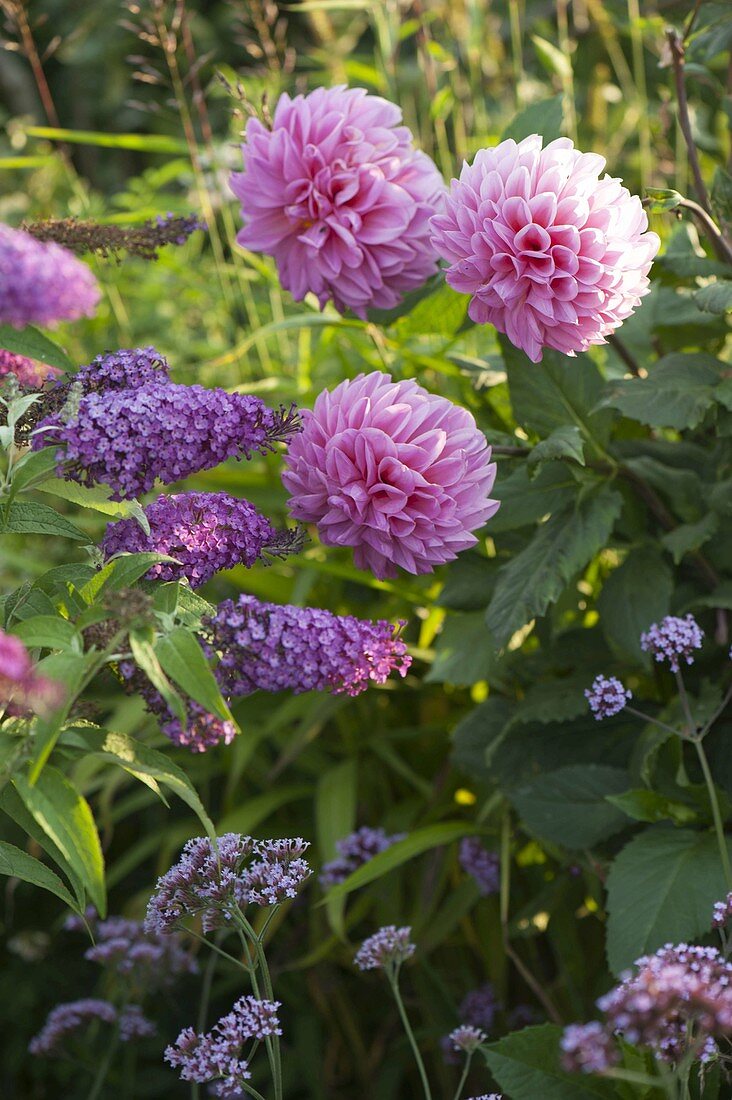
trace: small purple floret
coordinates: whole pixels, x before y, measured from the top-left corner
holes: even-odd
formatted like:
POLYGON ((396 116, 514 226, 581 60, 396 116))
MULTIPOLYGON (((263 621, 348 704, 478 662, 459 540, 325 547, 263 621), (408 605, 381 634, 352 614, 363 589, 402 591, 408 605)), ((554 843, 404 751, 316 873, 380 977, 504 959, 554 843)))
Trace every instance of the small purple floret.
POLYGON ((713 909, 712 928, 717 929, 724 929, 732 918, 732 893, 728 893, 725 899, 714 903, 713 909))

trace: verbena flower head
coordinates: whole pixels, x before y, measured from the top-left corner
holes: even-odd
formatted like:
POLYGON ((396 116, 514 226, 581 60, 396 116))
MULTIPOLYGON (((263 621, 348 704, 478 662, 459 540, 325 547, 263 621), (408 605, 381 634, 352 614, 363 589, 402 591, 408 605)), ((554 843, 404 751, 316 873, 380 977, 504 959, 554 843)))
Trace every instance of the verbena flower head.
POLYGON ((58 376, 61 372, 56 368, 0 348, 0 381, 11 373, 16 376, 20 388, 33 389, 40 389, 45 382, 58 376))
POLYGON ((231 1011, 221 1018, 209 1032, 202 1034, 189 1027, 181 1031, 174 1045, 168 1046, 164 1057, 172 1067, 179 1069, 181 1081, 212 1085, 212 1094, 221 1097, 239 1097, 242 1083, 251 1077, 247 1060, 243 1056, 243 1045, 282 1034, 277 1013, 279 1002, 258 999, 251 996, 244 996, 235 1003, 231 1011))
POLYGON ((463 869, 474 878, 482 895, 487 896, 498 892, 500 888, 500 859, 497 853, 489 851, 485 848, 479 839, 475 837, 466 837, 461 841, 459 849, 459 860, 463 869))
POLYGON ((20 640, 0 629, 0 711, 5 710, 12 714, 31 712, 43 713, 52 709, 62 701, 64 692, 61 685, 44 677, 37 672, 26 647, 20 640))
POLYGON ((364 826, 336 842, 337 857, 323 865, 319 878, 321 886, 327 888, 342 882, 355 870, 392 845, 405 837, 405 832, 388 836, 383 828, 373 828, 364 826))
POLYGON ((236 238, 242 246, 274 257, 282 284, 298 301, 312 291, 323 307, 330 299, 341 312, 349 308, 362 318, 370 307, 389 309, 398 304, 403 294, 423 284, 437 270, 437 257, 429 237, 429 217, 443 204, 444 183, 431 159, 414 148, 410 131, 401 125, 401 111, 396 105, 362 90, 338 86, 291 99, 285 92, 278 100, 271 129, 254 117, 247 122, 243 173, 231 176, 232 189, 241 202, 244 227, 236 238))
POLYGON ((563 1068, 568 1072, 601 1073, 619 1062, 620 1054, 612 1035, 603 1024, 597 1021, 584 1024, 574 1024, 565 1028, 560 1044, 562 1053, 561 1060, 563 1068))
POLYGON ((203 753, 220 744, 229 745, 237 735, 237 728, 233 721, 215 715, 191 698, 183 699, 186 715, 185 723, 172 712, 163 697, 132 661, 121 661, 118 666, 124 690, 129 694, 140 694, 145 701, 148 710, 158 718, 161 732, 174 744, 195 753, 203 753))
POLYGON ((198 968, 195 960, 184 947, 182 937, 175 933, 163 935, 145 930, 142 922, 115 916, 103 921, 94 922, 95 943, 84 953, 84 958, 94 962, 125 979, 134 989, 148 992, 168 987, 181 975, 197 973, 198 968))
POLYGON ((125 1042, 155 1034, 155 1025, 144 1017, 139 1005, 129 1004, 119 1011, 107 1000, 87 998, 57 1005, 50 1012, 42 1029, 30 1042, 28 1049, 31 1054, 48 1057, 60 1057, 65 1053, 67 1042, 75 1037, 78 1032, 97 1020, 109 1025, 117 1025, 121 1041, 125 1042))
POLYGON ((393 925, 383 927, 363 942, 354 959, 356 966, 363 971, 377 969, 392 971, 400 967, 403 962, 414 954, 416 947, 411 941, 411 927, 398 928, 393 925))
POLYGON ((155 1024, 144 1016, 141 1006, 134 1004, 127 1004, 120 1011, 118 1017, 118 1027, 120 1039, 123 1042, 150 1037, 157 1033, 157 1028, 155 1024))
POLYGON ((274 905, 294 896, 310 874, 309 864, 302 857, 309 844, 302 839, 254 841, 251 837, 230 833, 218 838, 216 850, 208 838, 197 838, 186 843, 181 858, 158 882, 148 905, 145 928, 148 933, 167 934, 178 927, 184 918, 201 914, 204 931, 209 931, 228 922, 233 912, 249 904, 274 905))
POLYGON ((657 662, 667 661, 672 671, 679 671, 682 660, 688 665, 694 664, 694 651, 702 647, 704 634, 692 615, 688 613, 685 617, 667 616, 660 623, 652 625, 641 637, 641 649, 651 653, 657 662))
POLYGON ((465 995, 458 1008, 458 1016, 462 1022, 489 1032, 493 1025, 497 1009, 497 1003, 494 989, 491 983, 485 983, 465 995))
POLYGON ((424 389, 413 380, 393 381, 390 375, 376 372, 343 382, 332 391, 319 394, 313 410, 302 412, 303 431, 290 445, 281 479, 290 494, 289 509, 294 518, 317 524, 320 539, 328 546, 353 546, 355 564, 381 578, 396 576, 398 567, 414 574, 429 573, 478 541, 474 534, 499 507, 499 501, 490 499, 496 471, 486 439, 469 411, 424 389))
POLYGON ((712 928, 717 929, 724 929, 732 918, 732 893, 728 893, 725 900, 714 902, 712 917, 712 928))
POLYGON ((54 243, 41 243, 27 233, 0 224, 0 323, 22 328, 28 325, 52 326, 61 321, 72 321, 84 316, 92 316, 100 299, 100 289, 90 269, 67 250, 54 243))
POLYGON ((552 348, 570 356, 602 342, 633 312, 649 288, 648 273, 660 243, 657 234, 647 231, 648 221, 639 199, 624 188, 620 180, 603 175, 606 161, 599 155, 577 151, 569 139, 556 139, 543 148, 542 137, 532 134, 518 143, 510 139, 478 152, 471 166, 464 163, 459 180, 453 180, 446 210, 431 219, 433 241, 440 255, 450 263, 446 279, 455 290, 472 295, 468 313, 476 323, 491 323, 534 361, 541 361, 543 348, 552 348))
POLYGON ((34 448, 58 445, 58 475, 88 485, 102 483, 112 487, 115 499, 133 498, 149 491, 157 479, 167 484, 215 466, 230 458, 249 458, 253 452, 267 453, 274 443, 298 428, 291 414, 271 410, 257 397, 195 386, 173 384, 164 378, 111 392, 91 392, 82 396, 69 420, 61 413, 42 420, 34 437, 34 448))
POLYGON ((350 616, 340 616, 325 610, 267 603, 247 595, 241 595, 236 602, 227 600, 218 605, 216 615, 203 622, 208 639, 220 658, 216 673, 223 690, 228 696, 244 696, 256 690, 272 691, 289 690, 296 694, 312 690, 329 691, 335 694, 359 695, 373 682, 383 684, 394 670, 404 677, 411 663, 405 644, 395 633, 394 627, 386 621, 371 622, 350 616))
POLYGON ((487 1035, 480 1028, 469 1025, 460 1025, 451 1032, 448 1037, 454 1049, 458 1051, 462 1051, 468 1054, 472 1054, 481 1044, 487 1040, 487 1035))
POLYGON ((586 689, 584 693, 587 699, 591 710, 597 721, 613 716, 623 710, 627 702, 632 698, 632 694, 617 678, 598 675, 594 680, 590 689, 586 689))
POLYGON ((668 944, 652 955, 637 959, 635 971, 623 976, 620 984, 599 1000, 597 1004, 606 1015, 608 1032, 619 1031, 625 1040, 633 1045, 651 1048, 656 1056, 672 1064, 682 1061, 690 1052, 697 1057, 709 1052, 710 1041, 732 1033, 732 966, 715 948, 668 944))
POLYGON ((186 578, 193 588, 199 587, 220 571, 241 564, 249 568, 266 554, 281 557, 298 550, 303 543, 300 530, 279 531, 249 502, 224 492, 187 492, 169 496, 162 496, 144 509, 151 532, 146 534, 136 519, 128 518, 109 524, 100 547, 107 558, 119 552, 156 552, 176 558, 178 563, 166 562, 155 563, 146 574, 146 578, 168 581, 186 578))

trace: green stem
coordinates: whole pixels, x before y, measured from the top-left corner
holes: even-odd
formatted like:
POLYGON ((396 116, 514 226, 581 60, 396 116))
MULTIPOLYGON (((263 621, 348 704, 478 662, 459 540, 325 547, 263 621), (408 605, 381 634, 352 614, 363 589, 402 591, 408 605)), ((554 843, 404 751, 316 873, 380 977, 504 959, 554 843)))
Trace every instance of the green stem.
POLYGON ((398 984, 398 968, 392 972, 390 969, 386 971, 390 986, 406 1033, 416 1061, 424 1092, 425 1100, 432 1100, 432 1095, 424 1063, 407 1015, 398 984))
POLYGON ((119 1034, 117 1033, 109 1045, 95 1077, 88 1095, 87 1100, 97 1100, 102 1094, 102 1089, 105 1083, 111 1064, 119 1043, 119 1034))
POLYGON ((628 712, 642 719, 647 722, 655 725, 676 736, 680 736, 680 731, 653 717, 637 709, 626 704, 624 709, 628 712))
MULTIPOLYGON (((262 936, 257 934, 244 915, 242 918, 248 935, 254 947, 257 963, 263 980, 266 1000, 274 1001, 273 985, 262 941, 262 936)), ((271 1036, 270 1040, 273 1059, 273 1070, 275 1094, 275 1100, 281 1100, 283 1094, 282 1083, 282 1073, 280 1045, 278 1036, 271 1036)))
POLYGON ((251 970, 249 966, 227 952, 223 950, 216 944, 191 929, 186 929, 187 933, 192 936, 208 948, 223 958, 244 970, 251 975, 251 970))
POLYGON ((470 1065, 472 1060, 473 1052, 468 1052, 462 1074, 455 1093, 453 1100, 460 1100, 461 1095, 469 1073, 470 1065))
POLYGON ((700 740, 694 737, 693 742, 695 746, 709 795, 717 839, 728 890, 732 890, 732 870, 720 807, 716 789, 706 753, 700 740))

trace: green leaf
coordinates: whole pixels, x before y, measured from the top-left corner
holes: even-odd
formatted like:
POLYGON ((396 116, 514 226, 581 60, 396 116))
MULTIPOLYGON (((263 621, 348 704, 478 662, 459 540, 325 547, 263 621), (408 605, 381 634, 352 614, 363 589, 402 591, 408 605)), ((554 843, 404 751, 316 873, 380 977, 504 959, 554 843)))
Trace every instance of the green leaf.
POLYGON ((500 473, 492 494, 501 501, 501 506, 490 521, 490 535, 513 530, 536 522, 559 510, 562 506, 574 502, 578 491, 578 481, 566 464, 558 462, 543 465, 537 475, 531 480, 526 463, 522 462, 508 477, 501 478, 500 473))
POLYGON ((501 336, 500 341, 507 372, 509 388, 515 418, 524 428, 545 438, 559 428, 576 426, 586 441, 603 444, 607 439, 613 418, 612 412, 595 411, 604 389, 603 381, 595 364, 586 355, 570 358, 546 349, 541 363, 532 363, 526 355, 501 336))
POLYGON ((447 683, 467 686, 488 679, 495 665, 495 646, 486 624, 484 611, 454 614, 447 617, 436 642, 435 659, 425 678, 428 683, 447 683))
POLYGON ((529 106, 517 114, 508 125, 501 136, 501 141, 510 138, 518 142, 531 135, 538 134, 544 138, 544 145, 561 136, 563 117, 563 98, 560 94, 552 97, 529 106))
POLYGON ((456 561, 449 566, 447 577, 437 600, 438 606, 447 608, 453 611, 474 611, 486 606, 493 588, 496 572, 496 563, 473 551, 468 550, 460 554, 456 561))
MULTIPOLYGON (((358 777, 357 760, 351 759, 340 762, 324 772, 319 781, 315 801, 316 824, 319 852, 322 859, 332 859, 336 854, 336 842, 351 832, 355 826, 357 805, 357 783, 358 777)), ((329 924, 334 933, 341 938, 345 938, 344 920, 345 894, 339 897, 327 899, 326 910, 329 924)))
POLYGON ((511 1100, 539 1100, 616 1100, 615 1083, 598 1077, 565 1073, 559 1065, 560 1045, 563 1029, 553 1023, 525 1028, 508 1035, 497 1042, 481 1048, 487 1063, 501 1088, 511 1100))
POLYGON ((248 834, 254 831, 258 825, 283 806, 295 801, 312 798, 313 792, 311 785, 276 786, 262 794, 249 799, 243 804, 227 813, 219 822, 217 826, 218 836, 228 832, 236 832, 248 834))
POLYGON ((584 445, 580 428, 576 425, 569 425, 555 429, 547 438, 533 447, 527 459, 528 470, 533 470, 542 463, 555 459, 568 458, 576 462, 581 466, 585 466, 584 445))
POLYGON ((331 888, 326 896, 326 900, 344 896, 382 877, 403 864, 427 851, 465 837, 486 831, 480 826, 464 822, 452 821, 422 827, 409 834, 405 839, 397 842, 388 849, 378 854, 351 874, 346 880, 331 888))
MULTIPOLYGON (((617 974, 643 954, 654 951, 667 942, 691 942, 708 933, 713 902, 726 895, 727 889, 714 834, 706 831, 679 830, 664 824, 646 829, 627 844, 613 862, 607 881, 608 901, 607 950, 610 969, 617 974)), ((728 843, 732 852, 732 839, 728 843)))
POLYGON ((732 280, 721 280, 695 291, 694 300, 700 310, 717 314, 724 314, 732 311, 732 280))
POLYGON ((233 721, 233 717, 222 695, 212 671, 194 634, 182 627, 178 627, 165 636, 160 638, 155 645, 155 653, 164 671, 184 692, 209 711, 224 720, 233 721))
POLYGON ((46 676, 62 685, 66 694, 66 699, 63 705, 50 714, 40 716, 37 720, 37 725, 33 757, 30 765, 29 780, 35 784, 54 747, 67 716, 71 704, 79 692, 85 678, 99 657, 95 652, 81 654, 66 652, 53 654, 43 659, 38 665, 39 670, 46 676))
POLYGON ((624 770, 608 766, 584 764, 564 767, 543 775, 508 796, 521 816, 524 825, 539 837, 572 849, 589 848, 624 828, 627 824, 626 814, 607 802, 607 796, 625 791, 628 784, 628 775, 624 770))
POLYGON ((615 795, 608 795, 607 800, 632 819, 649 823, 670 820, 679 825, 692 823, 698 817, 694 810, 683 803, 673 801, 658 792, 645 788, 637 788, 615 795))
POLYGON ((36 501, 24 500, 15 500, 10 502, 4 513, 0 513, 0 533, 14 533, 54 535, 86 542, 90 541, 89 536, 53 509, 36 501))
POLYGON ((55 872, 40 861, 14 845, 0 840, 0 874, 10 877, 14 877, 42 888, 52 893, 62 900, 68 907, 75 911, 80 911, 74 899, 55 872))
POLYGON ((678 565, 686 554, 697 550, 716 534, 719 526, 719 517, 711 511, 697 523, 684 524, 661 536, 660 540, 663 546, 672 554, 674 562, 678 565))
POLYGON ((573 507, 566 506, 539 527, 531 543, 500 570, 493 597, 486 613, 487 622, 498 646, 504 646, 516 632, 536 617, 544 614, 550 605, 558 599, 567 583, 606 545, 622 506, 622 497, 614 490, 605 485, 598 490, 586 495, 573 507))
POLYGON ((15 354, 23 356, 63 370, 74 370, 74 365, 64 350, 32 325, 20 330, 8 325, 2 324, 0 328, 0 347, 15 354))
POLYGON ((60 771, 48 765, 41 773, 33 787, 25 776, 14 776, 13 784, 29 812, 62 853, 81 881, 101 916, 106 913, 106 899, 104 879, 104 862, 98 834, 90 807, 81 794, 60 771))
POLYGON ((455 766, 472 778, 487 779, 490 774, 489 768, 491 756, 510 729, 513 707, 505 698, 492 694, 486 701, 480 704, 458 723, 453 734, 452 760, 455 766))
POLYGON ((67 620, 58 616, 37 616, 24 620, 13 627, 11 633, 18 637, 27 647, 43 647, 61 650, 73 650, 80 654, 81 650, 80 637, 74 625, 67 620))
MULTIPOLYGON (((109 499, 112 491, 108 486, 86 487, 71 481, 53 477, 43 482, 36 487, 38 491, 64 499, 88 509, 117 518, 125 518, 132 517, 138 520, 145 533, 149 534, 149 525, 143 509, 138 501, 115 501, 109 499)), ((53 452, 52 448, 47 449, 53 452)))
POLYGON ((89 603, 93 602, 102 590, 115 591, 131 586, 148 571, 151 566, 161 561, 170 561, 175 560, 165 555, 146 552, 138 553, 122 554, 113 558, 86 583, 80 591, 81 596, 89 603))
POLYGON ((57 449, 53 447, 48 447, 38 451, 27 451, 13 467, 13 476, 11 490, 13 495, 29 488, 38 480, 43 482, 56 467, 56 457, 57 449))
POLYGON ((186 709, 180 697, 170 683, 162 669, 153 645, 154 633, 151 627, 132 629, 129 635, 130 649, 135 662, 144 673, 163 698, 173 714, 177 716, 181 723, 185 726, 187 719, 186 709))
POLYGON ((611 384, 602 400, 602 405, 619 409, 625 416, 652 427, 664 427, 681 429, 697 427, 706 413, 715 403, 715 387, 723 380, 726 365, 706 353, 674 353, 664 357, 652 368, 647 378, 623 380, 611 384))
POLYGON ((409 313, 398 320, 395 325, 396 335, 401 338, 420 337, 430 333, 445 337, 449 337, 456 333, 465 320, 469 301, 468 296, 459 293, 443 283, 438 290, 419 301, 409 313))
POLYGON ((514 710, 512 725, 536 723, 542 724, 567 721, 587 713, 588 707, 584 691, 587 686, 587 678, 583 673, 573 675, 532 685, 514 710))
POLYGON ((536 49, 537 55, 542 65, 549 74, 557 76, 561 80, 572 80, 572 64, 571 59, 566 53, 551 42, 537 35, 532 35, 531 39, 536 49))
POLYGON ((9 782, 0 791, 0 809, 29 837, 34 840, 39 847, 49 855, 68 878, 77 900, 77 907, 83 909, 85 902, 85 892, 80 878, 75 872, 63 853, 37 822, 28 810, 13 785, 9 782))
POLYGON ((610 647, 621 658, 631 658, 635 663, 650 666, 651 657, 640 648, 640 636, 653 622, 658 622, 669 612, 673 583, 672 572, 661 555, 654 547, 642 547, 630 552, 620 567, 613 571, 605 582, 598 601, 601 628, 610 647))
POLYGON ((728 224, 732 224, 732 176, 722 166, 717 166, 713 179, 710 197, 714 211, 719 220, 728 224))

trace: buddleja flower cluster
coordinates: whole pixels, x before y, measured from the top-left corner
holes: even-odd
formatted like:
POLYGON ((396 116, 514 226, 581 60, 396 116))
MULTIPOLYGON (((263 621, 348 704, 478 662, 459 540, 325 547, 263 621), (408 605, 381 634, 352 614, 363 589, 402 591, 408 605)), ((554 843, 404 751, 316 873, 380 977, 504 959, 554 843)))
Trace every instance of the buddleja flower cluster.
POLYGON ((364 826, 336 842, 337 857, 323 865, 319 878, 321 886, 328 888, 342 882, 359 867, 370 861, 373 857, 406 837, 406 833, 387 835, 383 828, 373 828, 364 826))
POLYGON ((93 315, 100 297, 100 291, 92 272, 69 251, 54 243, 42 243, 27 233, 0 224, 0 323, 22 328, 28 325, 52 326, 62 321, 70 321, 93 315))
POLYGON ((294 897, 311 873, 308 862, 303 857, 310 843, 301 839, 257 841, 248 836, 230 833, 218 838, 215 846, 209 838, 197 838, 186 842, 180 861, 159 879, 148 906, 145 928, 148 933, 168 934, 178 928, 186 917, 201 916, 204 932, 230 923, 237 913, 249 905, 274 906, 294 897))
POLYGON ((48 711, 61 702, 64 693, 62 686, 38 673, 24 644, 17 638, 0 630, 0 712, 5 711, 11 714, 48 711))
POLYGON ((157 260, 159 248, 169 245, 183 245, 196 230, 205 230, 207 226, 194 215, 178 216, 169 213, 133 226, 121 226, 113 224, 101 224, 91 221, 80 221, 74 218, 50 219, 23 225, 23 229, 37 240, 45 242, 55 242, 77 255, 92 253, 105 257, 112 256, 117 257, 121 250, 144 260, 157 260))
POLYGON ((241 1097, 241 1083, 251 1078, 248 1059, 242 1054, 245 1043, 263 1041, 272 1036, 280 1036, 282 1032, 277 1013, 280 1002, 258 999, 252 996, 243 996, 234 1005, 230 1012, 221 1018, 207 1034, 196 1033, 190 1026, 181 1031, 174 1045, 167 1046, 165 1058, 171 1066, 180 1070, 181 1080, 201 1084, 210 1083, 213 1095, 226 1098, 241 1097))

